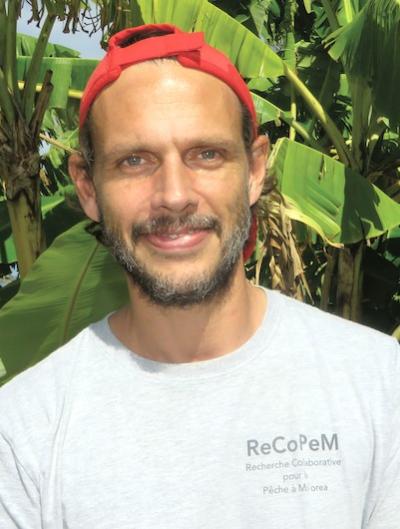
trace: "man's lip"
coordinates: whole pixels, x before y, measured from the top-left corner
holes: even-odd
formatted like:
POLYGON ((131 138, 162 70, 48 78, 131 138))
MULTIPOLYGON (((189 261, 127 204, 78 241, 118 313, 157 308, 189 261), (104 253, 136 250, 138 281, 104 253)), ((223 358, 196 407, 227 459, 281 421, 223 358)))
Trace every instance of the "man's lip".
POLYGON ((183 231, 171 233, 149 234, 145 236, 146 240, 153 246, 161 250, 170 251, 189 250, 201 243, 206 238, 210 232, 209 230, 198 230, 194 231, 183 231))

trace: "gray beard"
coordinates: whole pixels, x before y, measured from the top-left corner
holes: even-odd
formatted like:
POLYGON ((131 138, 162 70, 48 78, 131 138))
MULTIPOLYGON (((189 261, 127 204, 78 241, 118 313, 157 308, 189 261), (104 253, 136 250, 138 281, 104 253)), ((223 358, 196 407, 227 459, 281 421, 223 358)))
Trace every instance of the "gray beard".
MULTIPOLYGON (((221 257, 215 268, 199 276, 180 281, 174 281, 157 273, 151 272, 146 268, 145 264, 138 261, 125 243, 118 230, 110 227, 101 215, 100 225, 102 229, 102 242, 108 247, 112 254, 144 296, 153 303, 162 307, 184 308, 210 301, 223 296, 230 286, 244 246, 247 240, 251 223, 251 213, 248 204, 243 204, 236 216, 236 222, 232 231, 222 244, 221 257)), ((132 231, 132 241, 133 245, 142 234, 155 233, 159 230, 174 227, 181 227, 214 230, 220 238, 222 231, 219 221, 213 217, 193 215, 180 218, 160 217, 146 223, 135 225, 132 231)))

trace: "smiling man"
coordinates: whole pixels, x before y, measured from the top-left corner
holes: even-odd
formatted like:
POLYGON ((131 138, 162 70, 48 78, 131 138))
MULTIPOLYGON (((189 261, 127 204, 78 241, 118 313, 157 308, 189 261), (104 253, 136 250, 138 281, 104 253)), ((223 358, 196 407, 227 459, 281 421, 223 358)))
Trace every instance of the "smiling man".
POLYGON ((201 33, 185 33, 167 24, 128 29, 111 38, 108 53, 89 81, 82 101, 80 115, 81 152, 70 157, 69 168, 86 215, 100 225, 102 240, 126 272, 130 304, 89 327, 52 355, 7 384, 0 392, 0 529, 187 529, 400 529, 400 420, 399 347, 393 339, 248 283, 242 262, 251 249, 252 211, 263 188, 268 149, 267 137, 257 135, 256 115, 249 91, 230 61, 204 41, 201 33))
POLYGON ((239 266, 239 258, 248 235, 251 220, 249 204, 253 205, 259 197, 264 179, 267 141, 263 135, 246 149, 242 137, 242 112, 240 102, 230 87, 211 75, 183 67, 176 61, 164 60, 163 64, 145 61, 123 71, 117 81, 100 93, 91 110, 92 140, 96 147, 93 165, 88 179, 87 167, 78 156, 70 159, 70 172, 76 183, 83 207, 91 218, 102 223, 106 242, 134 280, 131 286, 137 291, 144 291, 154 302, 164 306, 182 306, 199 302, 214 297, 223 290, 234 276, 243 277, 243 267, 239 266), (210 116, 219 116, 211 121, 210 116))

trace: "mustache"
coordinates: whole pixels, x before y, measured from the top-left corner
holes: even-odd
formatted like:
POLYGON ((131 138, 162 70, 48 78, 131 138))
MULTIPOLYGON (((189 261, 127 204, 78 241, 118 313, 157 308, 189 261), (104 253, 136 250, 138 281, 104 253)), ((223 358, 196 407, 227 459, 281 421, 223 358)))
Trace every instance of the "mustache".
POLYGON ((177 217, 165 215, 157 217, 134 225, 132 231, 133 240, 136 241, 140 236, 147 235, 163 235, 183 230, 191 231, 208 230, 214 230, 219 237, 222 231, 221 224, 217 218, 213 216, 194 214, 177 217))

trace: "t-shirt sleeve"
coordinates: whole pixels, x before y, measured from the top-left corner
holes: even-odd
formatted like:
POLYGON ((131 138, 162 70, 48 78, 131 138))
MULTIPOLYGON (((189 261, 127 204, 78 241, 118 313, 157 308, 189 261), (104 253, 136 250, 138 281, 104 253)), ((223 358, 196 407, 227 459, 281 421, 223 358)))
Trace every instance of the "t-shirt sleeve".
POLYGON ((0 529, 41 529, 40 502, 40 497, 38 487, 29 475, 23 465, 19 460, 10 442, 0 433, 0 529))
MULTIPOLYGON (((391 420, 389 421, 387 449, 386 454, 386 460, 383 468, 382 477, 379 489, 379 494, 366 529, 400 529, 400 369, 394 369, 393 402, 391 420)), ((400 363, 400 347, 396 344, 397 367, 400 363)))

